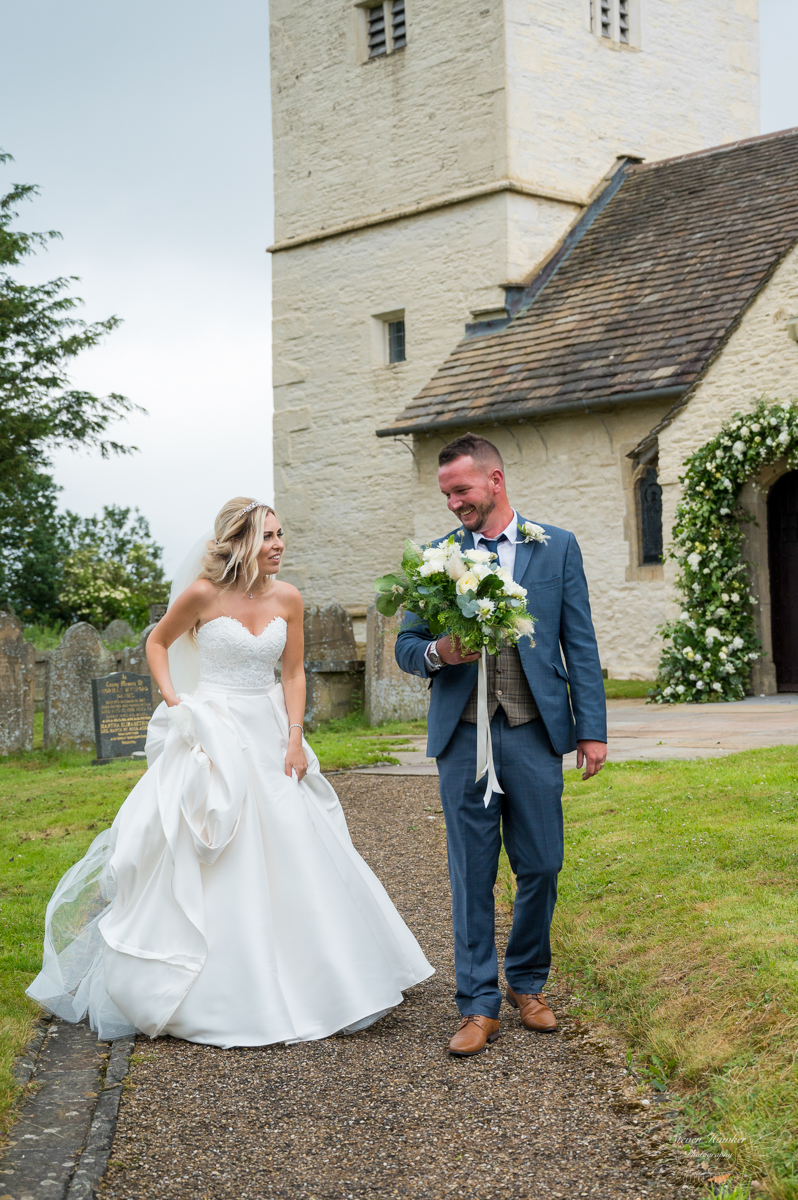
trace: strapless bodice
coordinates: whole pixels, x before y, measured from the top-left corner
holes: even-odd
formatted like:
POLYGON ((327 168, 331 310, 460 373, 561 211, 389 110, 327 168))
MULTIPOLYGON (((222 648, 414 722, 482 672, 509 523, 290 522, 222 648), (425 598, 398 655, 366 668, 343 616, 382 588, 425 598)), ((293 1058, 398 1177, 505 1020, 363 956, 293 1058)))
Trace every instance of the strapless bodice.
POLYGON ((261 688, 274 683, 274 669, 282 654, 286 642, 287 626, 283 617, 275 617, 257 637, 235 618, 224 616, 213 619, 201 626, 196 635, 200 672, 200 682, 220 684, 232 687, 261 688))

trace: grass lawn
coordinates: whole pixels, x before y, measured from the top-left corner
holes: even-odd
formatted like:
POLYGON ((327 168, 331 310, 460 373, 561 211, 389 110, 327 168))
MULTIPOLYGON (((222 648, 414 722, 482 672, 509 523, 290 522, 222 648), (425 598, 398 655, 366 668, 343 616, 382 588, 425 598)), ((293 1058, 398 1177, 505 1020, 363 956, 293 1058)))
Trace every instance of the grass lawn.
POLYGON ((654 681, 611 679, 604 679, 605 698, 610 699, 643 698, 654 688, 654 681))
MULTIPOLYGON (((565 789, 566 857, 553 933, 556 962, 572 978, 585 1017, 605 1019, 626 1032, 644 1073, 657 1089, 682 1093, 685 1124, 714 1135, 743 1176, 767 1183, 768 1194, 781 1200, 798 1198, 798 747, 776 747, 709 761, 609 765, 597 778, 584 784, 576 771, 567 772, 565 789)), ((504 900, 512 899, 512 879, 505 859, 499 881, 504 900)))

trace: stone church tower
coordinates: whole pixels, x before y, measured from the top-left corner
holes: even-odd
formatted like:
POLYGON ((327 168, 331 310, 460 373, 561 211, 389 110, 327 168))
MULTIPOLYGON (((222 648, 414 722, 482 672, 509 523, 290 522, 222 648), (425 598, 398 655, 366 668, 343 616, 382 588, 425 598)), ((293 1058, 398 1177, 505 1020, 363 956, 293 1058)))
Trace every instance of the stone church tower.
MULTIPOLYGON (((272 0, 271 52, 276 214, 273 252, 275 505, 288 535, 284 577, 300 586, 308 602, 370 603, 373 578, 393 565, 405 536, 414 534, 411 495, 417 480, 413 442, 374 436, 421 389, 462 336, 464 327, 504 317, 504 284, 522 283, 548 256, 615 169, 618 158, 661 159, 758 133, 758 0, 471 0, 272 0)), ((438 533, 453 524, 441 501, 438 533)))

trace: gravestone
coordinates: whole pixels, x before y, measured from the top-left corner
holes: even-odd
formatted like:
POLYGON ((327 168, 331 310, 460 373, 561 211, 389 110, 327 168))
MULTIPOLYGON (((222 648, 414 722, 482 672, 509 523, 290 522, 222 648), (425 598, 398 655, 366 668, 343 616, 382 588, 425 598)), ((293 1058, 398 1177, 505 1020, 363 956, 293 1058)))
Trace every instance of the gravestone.
POLYGON ((91 680, 97 762, 102 763, 116 758, 133 756, 144 757, 147 728, 153 710, 152 697, 152 681, 149 675, 122 671, 91 680))
POLYGON ((126 620, 117 618, 110 622, 103 631, 103 638, 106 643, 115 642, 123 642, 125 646, 132 645, 136 642, 136 634, 132 628, 126 620))
POLYGON ((44 717, 44 747, 74 747, 88 751, 94 748, 94 724, 91 680, 112 673, 116 666, 116 657, 104 644, 98 631, 91 625, 82 622, 71 626, 65 634, 58 648, 51 652, 46 689, 44 717))
POLYGON ((323 606, 309 605, 304 612, 305 666, 307 689, 305 728, 310 731, 324 721, 345 716, 363 704, 364 665, 358 658, 351 617, 343 606, 332 603, 323 606))
POLYGON ((394 651, 401 620, 401 611, 392 617, 385 617, 378 612, 372 603, 367 613, 367 643, 365 685, 365 712, 368 723, 373 726, 389 720, 426 719, 429 702, 429 681, 403 672, 396 663, 394 651))
POLYGON ((32 750, 33 738, 36 651, 33 645, 24 641, 22 624, 10 610, 0 610, 0 754, 4 755, 20 750, 32 750))
MULTIPOLYGON (((146 645, 149 635, 155 627, 156 622, 145 628, 137 645, 123 648, 120 658, 120 670, 127 672, 131 672, 152 677, 146 654, 146 645)), ((152 708, 153 712, 161 701, 161 695, 153 679, 151 688, 152 708)))
POLYGON ((167 604, 152 604, 149 609, 149 615, 150 623, 155 624, 159 622, 166 613, 168 606, 167 604))

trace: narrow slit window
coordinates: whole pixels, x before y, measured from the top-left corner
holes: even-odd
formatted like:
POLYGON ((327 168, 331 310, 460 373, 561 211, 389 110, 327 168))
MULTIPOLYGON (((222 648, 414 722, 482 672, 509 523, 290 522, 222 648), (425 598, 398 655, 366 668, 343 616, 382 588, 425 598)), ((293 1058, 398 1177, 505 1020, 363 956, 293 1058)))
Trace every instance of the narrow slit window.
POLYGON ((392 0, 391 18, 392 24, 392 51, 406 46, 405 0, 392 0))
POLYGON ((386 27, 384 6, 382 3, 368 9, 368 57, 373 58, 387 53, 386 27))
POLYGON ((389 363, 396 363, 405 361, 406 357, 405 348, 405 324, 403 319, 388 322, 388 339, 389 363))
POLYGON ((649 467, 639 480, 638 487, 638 499, 641 539, 641 560, 643 564, 662 564, 663 552, 662 502, 662 489, 658 482, 657 468, 649 467))

